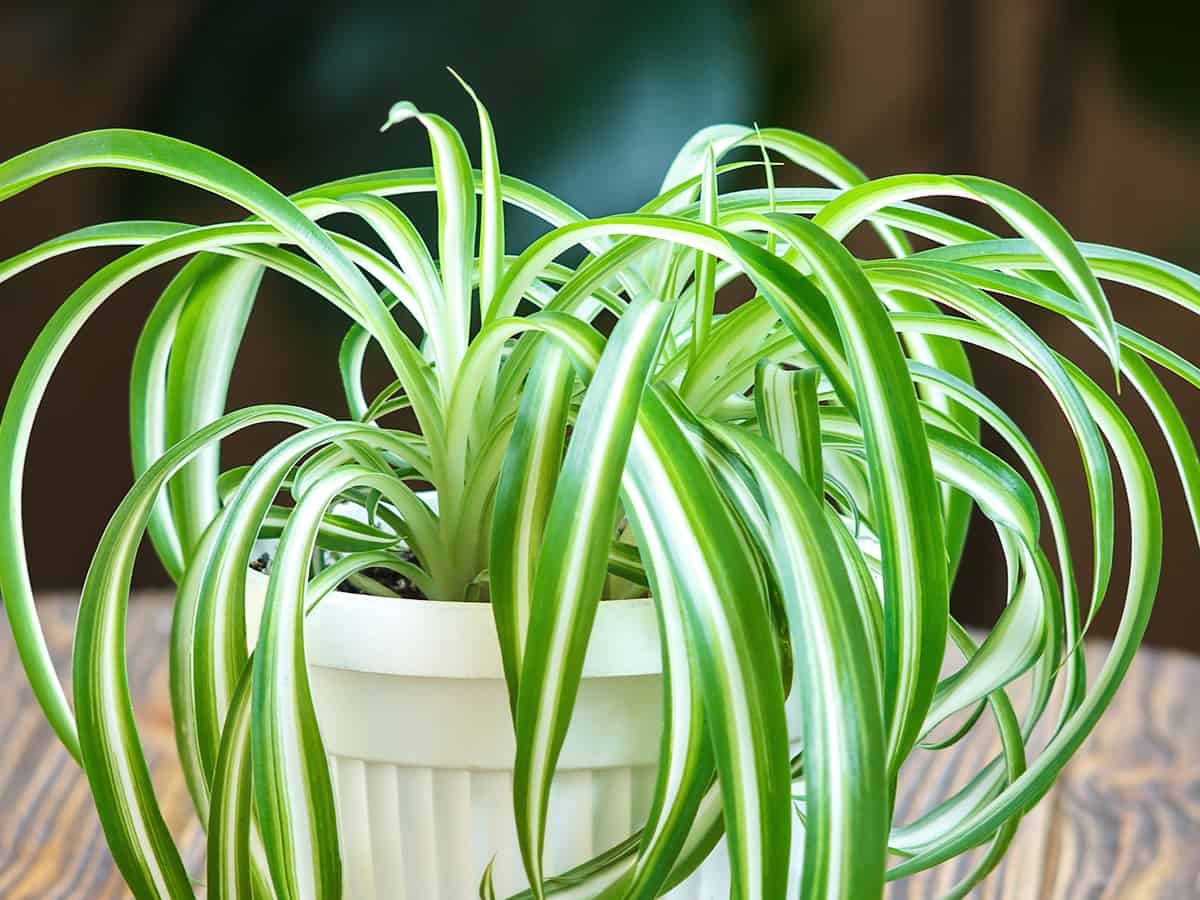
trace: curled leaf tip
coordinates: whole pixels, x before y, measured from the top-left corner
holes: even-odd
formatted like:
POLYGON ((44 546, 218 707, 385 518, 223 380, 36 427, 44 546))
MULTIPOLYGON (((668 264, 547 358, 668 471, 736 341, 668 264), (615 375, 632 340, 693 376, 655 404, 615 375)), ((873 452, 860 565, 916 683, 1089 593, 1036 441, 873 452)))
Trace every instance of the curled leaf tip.
POLYGON ((447 66, 447 70, 452 76, 468 94, 474 100, 479 101, 475 91, 470 85, 453 67, 447 66))
POLYGON ((392 126, 421 115, 416 106, 411 101, 400 101, 393 104, 389 111, 387 118, 380 129, 382 133, 392 126))
POLYGON ((496 895, 493 882, 493 872, 496 858, 494 854, 483 873, 479 888, 479 894, 480 900, 496 900, 496 895))

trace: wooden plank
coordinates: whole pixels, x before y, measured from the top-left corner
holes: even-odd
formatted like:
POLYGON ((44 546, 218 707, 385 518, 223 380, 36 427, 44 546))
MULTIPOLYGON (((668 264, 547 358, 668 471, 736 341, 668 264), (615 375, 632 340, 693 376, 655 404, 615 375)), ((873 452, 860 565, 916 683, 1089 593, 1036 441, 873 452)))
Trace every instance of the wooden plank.
MULTIPOLYGON (((10 900, 113 900, 129 896, 107 849, 83 774, 44 721, 27 686, 5 617, 0 628, 0 707, 6 735, 0 746, 0 897, 10 900)), ((170 623, 167 594, 152 594, 140 596, 130 612, 128 627, 128 666, 138 723, 166 821, 185 849, 193 873, 202 869, 203 834, 193 814, 177 761, 167 698, 167 645, 170 623)), ((61 677, 68 677, 76 599, 58 596, 40 604, 41 618, 61 677)))
MULTIPOLYGON (((1064 900, 1083 897, 1171 900, 1200 896, 1200 707, 1192 694, 1200 688, 1200 660, 1181 654, 1145 649, 1110 710, 1048 797, 1025 817, 1007 859, 971 896, 988 900, 1064 900)), ((42 719, 24 679, 5 621, 0 628, 0 708, 6 732, 0 746, 0 896, 6 900, 104 900, 128 896, 110 858, 82 775, 42 719)), ((141 732, 166 819, 180 839, 193 874, 203 873, 203 834, 192 813, 175 754, 167 697, 168 596, 154 593, 137 598, 130 611, 128 631, 130 677, 141 732)), ((916 753, 902 773, 897 819, 910 820, 960 785, 997 751, 993 731, 983 726, 950 751, 916 753)), ((978 853, 891 886, 888 896, 897 900, 923 900, 943 894, 968 872, 978 853)), ((41 605, 48 640, 62 676, 67 674, 75 611, 74 598, 52 597, 41 605)), ((1108 646, 1100 644, 1088 648, 1093 672, 1108 646)))
MULTIPOLYGON (((1079 756, 1075 758, 1059 785, 1054 827, 1045 851, 1050 864, 1045 883, 1047 896, 1114 900, 1126 898, 1194 898, 1200 895, 1200 702, 1200 661, 1180 653, 1142 650, 1129 678, 1079 756)), ((1099 653, 1093 648, 1093 667, 1099 653)))

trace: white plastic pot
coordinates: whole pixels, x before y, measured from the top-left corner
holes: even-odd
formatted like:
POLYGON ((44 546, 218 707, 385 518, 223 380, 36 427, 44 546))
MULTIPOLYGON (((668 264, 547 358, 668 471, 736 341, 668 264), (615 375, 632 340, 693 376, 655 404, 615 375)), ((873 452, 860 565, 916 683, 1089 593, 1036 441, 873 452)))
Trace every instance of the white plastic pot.
MULTIPOLYGON (((526 887, 512 817, 512 772, 515 744, 494 621, 488 604, 438 602, 336 593, 327 596, 308 619, 305 639, 315 706, 334 777, 348 899, 359 900, 470 900, 477 897, 480 875, 491 859, 499 897, 526 887)), ((571 727, 553 781, 545 853, 546 873, 561 873, 621 841, 645 821, 651 800, 661 729, 661 669, 655 613, 650 599, 607 601, 599 607, 571 727)), ((728 895, 727 859, 722 844, 688 881, 667 895, 672 900, 725 900, 728 895)), ((268 579, 251 570, 247 586, 248 624, 255 634, 268 579)))

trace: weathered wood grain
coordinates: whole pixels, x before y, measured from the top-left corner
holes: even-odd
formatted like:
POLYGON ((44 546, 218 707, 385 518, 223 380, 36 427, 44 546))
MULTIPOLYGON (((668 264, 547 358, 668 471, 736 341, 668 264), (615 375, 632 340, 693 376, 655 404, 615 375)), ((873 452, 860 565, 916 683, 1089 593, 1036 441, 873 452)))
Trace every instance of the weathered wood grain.
MULTIPOLYGON (((7 900, 115 900, 129 896, 108 852, 84 776, 38 712, 15 651, 6 618, 0 617, 0 727, 4 736, 0 744, 0 898, 7 900)), ((203 838, 178 767, 167 698, 168 669, 166 651, 170 622, 167 595, 145 595, 131 608, 128 625, 128 668, 138 722, 166 820, 183 847, 195 873, 202 867, 203 838)), ((41 618, 61 677, 68 678, 76 605, 74 598, 52 597, 40 605, 41 618)))
MULTIPOLYGON (((1109 712, 1045 800, 1025 818, 1006 861, 971 896, 987 900, 1173 900, 1200 897, 1200 660, 1182 654, 1144 649, 1109 712)), ((110 858, 82 775, 44 722, 25 683, 5 620, 0 632, 0 899, 16 900, 106 900, 128 896, 110 858)), ((138 719, 165 815, 195 873, 202 870, 203 835, 193 815, 175 756, 167 698, 166 646, 169 624, 166 595, 144 595, 131 607, 128 626, 129 668, 138 719)), ((897 818, 908 821, 959 785, 997 750, 991 730, 984 727, 949 751, 917 752, 902 774, 897 818)), ((75 607, 72 599, 54 597, 41 604, 44 625, 61 674, 67 678, 75 607)), ((891 886, 890 898, 914 900, 939 896, 968 873, 973 856, 891 886)), ((1088 648, 1094 669, 1108 648, 1101 644, 1088 648)))

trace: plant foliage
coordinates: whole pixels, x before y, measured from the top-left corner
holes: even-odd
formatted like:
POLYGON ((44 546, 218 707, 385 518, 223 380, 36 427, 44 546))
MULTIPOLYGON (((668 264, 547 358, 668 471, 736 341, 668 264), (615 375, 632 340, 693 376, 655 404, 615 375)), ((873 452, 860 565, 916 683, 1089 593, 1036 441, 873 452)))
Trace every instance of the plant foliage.
POLYGON ((123 643, 133 561, 145 534, 178 586, 171 643, 171 689, 179 751, 194 804, 209 832, 208 896, 333 900, 343 892, 334 797, 306 675, 303 617, 327 592, 371 566, 395 568, 432 600, 492 602, 518 739, 513 810, 532 897, 654 898, 688 876, 722 834, 730 851, 734 898, 785 897, 791 841, 803 841, 803 898, 880 897, 886 883, 990 844, 950 896, 963 896, 998 863, 1016 828, 1097 722, 1129 666, 1147 622, 1159 574, 1162 533, 1156 480, 1138 435, 1112 398, 1121 384, 1145 400, 1173 454, 1186 501, 1200 524, 1200 457, 1153 365, 1200 387, 1200 368, 1116 322, 1100 282, 1119 282, 1200 312, 1200 276, 1140 253, 1075 241, 1044 208, 1014 189, 979 177, 916 175, 870 180, 827 145, 790 131, 723 125, 701 130, 675 157, 658 196, 630 213, 590 220, 559 199, 500 171, 491 122, 476 100, 483 155, 474 169, 458 132, 445 119, 400 102, 386 121, 426 130, 434 165, 351 177, 286 196, 237 164, 183 141, 123 129, 77 134, 0 164, 0 200, 80 168, 117 167, 176 179, 243 206, 248 218, 210 226, 161 221, 112 222, 75 230, 0 263, 0 280, 84 247, 123 247, 59 306, 16 375, 0 424, 0 588, 26 671, 50 722, 87 774, 114 859, 138 898, 192 898, 193 884, 159 810, 132 710, 123 643), (70 704, 53 670, 34 605, 22 531, 22 481, 33 423, 52 372, 92 313, 142 273, 181 262, 146 322, 133 363, 129 415, 136 480, 99 541, 81 597, 70 704), (637 835, 568 874, 542 869, 548 797, 599 602, 643 585, 657 600, 665 678, 662 753, 649 821, 637 835), (290 279, 334 304, 351 323, 337 361, 349 411, 344 419, 279 404, 225 411, 226 389, 264 272, 290 279), (1028 437, 972 380, 967 351, 995 353, 1028 370, 1052 395, 1077 446, 1090 491, 1092 572, 1080 585, 1056 488, 1028 437), (900 767, 914 752, 948 753, 973 725, 992 721, 1002 749, 950 798, 903 824, 893 818, 900 767), (974 511, 989 521, 1006 557, 1007 606, 979 643, 950 616, 948 598, 974 511), (1120 627, 1101 670, 1087 675, 1080 639, 1111 588, 1116 520, 1128 519, 1131 538, 1120 627), (1019 315, 1031 305, 1065 318, 1095 343, 1112 369, 1097 380, 1049 346, 1019 315), (251 466, 220 471, 219 443, 234 432, 270 422, 292 432, 251 466), (247 644, 244 591, 255 540, 278 539, 260 632, 247 644), (1007 222, 1013 236, 996 235, 925 203, 945 196, 977 201, 1007 222), (519 253, 505 244, 504 214, 513 206, 543 219, 547 232, 519 253), (418 192, 437 196, 437 231, 427 242, 394 200, 418 192), (828 188, 776 187, 771 167, 783 160, 827 180, 828 188), (363 359, 377 347, 395 379, 379 391, 364 385, 363 359), (843 240, 865 225, 883 253, 862 259, 843 240), (716 292, 740 280, 752 299, 719 314, 716 292), (1015 710, 1008 689, 1022 675, 1032 684, 1027 706, 1015 710), (373 239, 362 242, 332 227, 332 220, 364 226, 373 239), (794 693, 802 730, 789 735, 784 705, 794 693), (1031 733, 1047 716, 1050 739, 1034 754, 1031 733), (1019 462, 1016 468, 984 446, 984 431, 1019 462), (1050 693, 1062 683, 1063 705, 1051 715, 1050 693), (436 512, 416 491, 437 489, 436 512))

